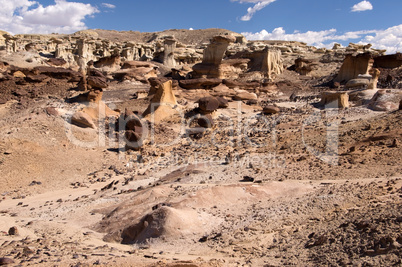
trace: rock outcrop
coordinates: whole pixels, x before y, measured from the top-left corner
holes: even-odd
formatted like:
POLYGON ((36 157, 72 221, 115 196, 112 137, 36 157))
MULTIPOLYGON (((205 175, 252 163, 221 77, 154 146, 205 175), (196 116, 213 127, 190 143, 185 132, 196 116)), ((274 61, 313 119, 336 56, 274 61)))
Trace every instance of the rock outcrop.
POLYGON ((143 114, 144 118, 153 123, 158 123, 167 118, 177 113, 178 112, 174 109, 177 105, 176 97, 173 92, 172 85, 172 81, 170 80, 159 86, 148 107, 143 114))
POLYGON ((236 37, 229 35, 225 36, 216 36, 212 39, 210 44, 208 46, 204 51, 202 63, 197 64, 193 66, 194 78, 219 78, 222 76, 219 70, 219 66, 221 65, 223 58, 227 48, 228 48, 229 44, 236 41, 236 37))
POLYGON ((336 78, 335 77, 334 82, 347 83, 349 80, 357 78, 359 74, 368 74, 370 69, 372 68, 374 61, 372 55, 369 53, 365 53, 363 54, 359 54, 355 56, 351 55, 347 55, 336 78))

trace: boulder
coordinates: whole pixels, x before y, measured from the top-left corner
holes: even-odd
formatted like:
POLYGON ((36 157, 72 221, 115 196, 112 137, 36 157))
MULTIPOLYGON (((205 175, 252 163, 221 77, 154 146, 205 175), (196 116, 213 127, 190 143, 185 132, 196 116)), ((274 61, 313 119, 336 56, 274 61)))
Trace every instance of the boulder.
POLYGON ((9 264, 14 264, 15 262, 13 259, 9 258, 1 257, 0 260, 0 266, 11 265, 9 264))
POLYGON ((21 71, 16 71, 13 73, 13 77, 18 78, 24 78, 27 76, 21 71))
POLYGON ((219 108, 227 108, 229 105, 229 101, 223 97, 222 97, 219 96, 215 98, 218 100, 219 104, 219 108))
POLYGON ((368 104, 375 94, 377 93, 378 89, 364 89, 366 90, 361 90, 349 92, 349 100, 355 102, 356 107, 357 106, 364 105, 368 104))
POLYGON ((179 81, 180 88, 181 87, 185 89, 210 89, 219 85, 223 82, 222 81, 221 79, 213 78, 197 78, 199 79, 195 79, 183 80, 179 81))
POLYGON ((327 108, 345 108, 349 107, 349 96, 347 92, 332 92, 328 91, 326 92, 322 92, 321 96, 321 100, 320 104, 321 106, 325 106, 327 108))
POLYGON ((204 115, 199 118, 198 117, 198 122, 199 126, 203 127, 204 128, 212 128, 214 124, 214 121, 211 114, 208 114, 204 115))
POLYGON ((87 79, 87 84, 92 88, 107 88, 108 86, 108 84, 106 78, 97 76, 89 76, 87 79))
POLYGON ((258 100, 258 96, 254 93, 246 92, 248 91, 239 90, 233 98, 235 100, 242 100, 246 101, 253 100, 258 100))
POLYGON ((69 69, 53 67, 43 66, 39 66, 34 68, 34 73, 37 74, 42 74, 48 76, 52 78, 61 79, 69 79, 69 81, 74 82, 78 82, 81 80, 82 74, 78 72, 69 69))
POLYGON ((50 58, 47 62, 49 65, 58 67, 63 66, 67 64, 67 61, 65 59, 61 58, 50 58))
POLYGON ((316 62, 313 60, 302 58, 297 58, 295 61, 295 71, 301 75, 309 75, 312 71, 317 69, 317 62, 316 62))
POLYGON ((265 114, 276 114, 280 112, 280 108, 276 106, 272 105, 268 105, 263 107, 263 111, 261 111, 265 114))
POLYGON ((345 88, 349 89, 354 88, 367 88, 370 83, 370 80, 365 78, 355 78, 357 79, 352 79, 350 80, 346 83, 345 88))
POLYGON ((71 119, 71 123, 77 126, 85 128, 91 128, 95 129, 96 127, 91 116, 84 112, 80 111, 77 112, 72 115, 71 119))
POLYGON ((402 99, 402 91, 397 89, 391 90, 392 89, 389 89, 385 90, 379 90, 373 97, 370 101, 368 107, 373 110, 378 111, 395 111, 399 109, 400 107, 400 103, 402 99))
POLYGON ((217 98, 210 96, 208 97, 204 97, 199 99, 198 102, 200 110, 206 113, 211 113, 218 109, 220 104, 219 100, 217 98))

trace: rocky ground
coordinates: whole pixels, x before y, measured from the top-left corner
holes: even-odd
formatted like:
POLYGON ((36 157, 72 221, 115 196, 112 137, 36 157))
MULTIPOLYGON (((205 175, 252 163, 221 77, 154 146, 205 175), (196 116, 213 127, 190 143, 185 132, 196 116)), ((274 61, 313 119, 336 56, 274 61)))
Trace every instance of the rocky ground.
MULTIPOLYGON (((47 78, 37 85, 17 77, 0 82, 0 169, 2 176, 0 180, 0 265, 9 263, 13 266, 275 266, 289 265, 306 266, 401 266, 402 250, 402 115, 401 110, 390 112, 373 111, 365 105, 341 109, 323 109, 317 105, 321 91, 331 90, 327 85, 339 69, 340 62, 322 63, 320 70, 326 75, 303 76, 290 69, 278 76, 273 85, 275 89, 261 97, 257 103, 230 100, 229 107, 216 110, 214 126, 201 133, 185 134, 192 122, 181 123, 181 117, 177 115, 149 127, 149 137, 140 151, 125 150, 120 134, 115 130, 113 121, 102 121, 99 129, 81 128, 67 122, 79 105, 65 100, 77 94, 77 82, 70 79, 47 78), (281 109, 278 114, 268 115, 262 113, 262 104, 274 104, 281 109)), ((113 82, 103 92, 103 99, 110 108, 121 110, 126 108, 143 113, 150 100, 145 97, 150 85, 137 82, 113 82)), ((198 106, 193 102, 201 96, 209 93, 208 89, 188 90, 178 87, 174 92, 183 116, 198 106)), ((393 89, 398 87, 399 68, 390 73, 395 77, 393 89)), ((386 75, 380 81, 386 82, 386 75)))

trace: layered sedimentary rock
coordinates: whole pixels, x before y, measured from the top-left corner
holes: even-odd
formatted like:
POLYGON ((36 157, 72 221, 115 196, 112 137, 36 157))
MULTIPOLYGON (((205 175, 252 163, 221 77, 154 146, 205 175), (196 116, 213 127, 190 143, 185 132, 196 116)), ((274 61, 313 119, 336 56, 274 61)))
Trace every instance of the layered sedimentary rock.
POLYGON ((371 54, 369 53, 365 53, 363 54, 359 54, 355 56, 354 56, 350 54, 346 56, 339 72, 337 76, 334 80, 336 82, 345 83, 352 79, 353 79, 357 78, 359 74, 368 74, 369 70, 372 68, 374 61, 371 54))
POLYGON ((165 39, 164 44, 164 55, 163 64, 168 67, 173 68, 177 65, 176 64, 174 53, 176 48, 176 41, 173 37, 169 37, 165 39))
POLYGON ((194 78, 219 78, 222 76, 219 68, 222 62, 224 54, 230 43, 236 41, 236 37, 229 35, 225 36, 215 36, 211 41, 207 48, 204 50, 203 59, 202 63, 194 65, 193 68, 194 74, 194 78))

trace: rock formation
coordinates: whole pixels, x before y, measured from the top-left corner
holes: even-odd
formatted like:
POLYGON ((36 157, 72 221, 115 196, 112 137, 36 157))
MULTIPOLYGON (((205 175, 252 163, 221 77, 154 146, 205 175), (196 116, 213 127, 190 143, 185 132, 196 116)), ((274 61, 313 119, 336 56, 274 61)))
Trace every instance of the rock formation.
POLYGON ((224 54, 230 43, 236 41, 235 37, 230 35, 225 36, 216 36, 212 39, 210 44, 208 46, 204 51, 202 63, 194 65, 193 68, 194 74, 194 78, 202 78, 200 77, 209 78, 219 78, 222 76, 219 70, 219 66, 221 65, 224 54))
POLYGON ((173 37, 169 37, 165 39, 164 44, 164 53, 163 64, 168 67, 173 68, 177 67, 176 66, 175 56, 174 54, 176 47, 176 41, 173 37))
POLYGON ((173 92, 172 85, 172 81, 170 80, 159 86, 148 107, 143 114, 144 118, 153 123, 159 123, 164 119, 173 115, 177 113, 174 108, 177 106, 176 98, 173 92))
POLYGON ((359 74, 368 74, 369 70, 372 68, 374 61, 371 54, 369 53, 365 53, 363 54, 359 54, 355 56, 351 55, 352 54, 347 55, 336 78, 335 77, 334 82, 346 83, 347 82, 352 79, 353 79, 357 78, 359 74))

